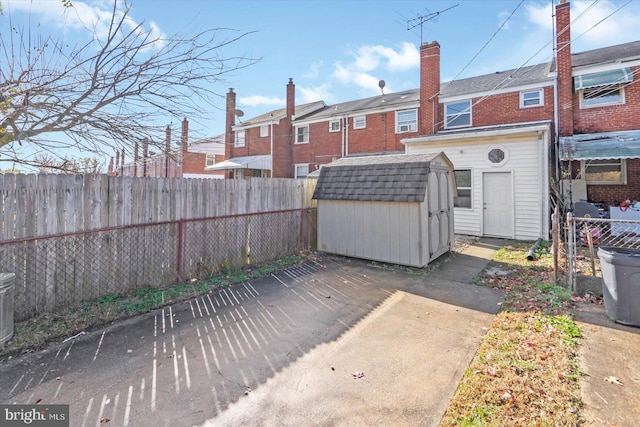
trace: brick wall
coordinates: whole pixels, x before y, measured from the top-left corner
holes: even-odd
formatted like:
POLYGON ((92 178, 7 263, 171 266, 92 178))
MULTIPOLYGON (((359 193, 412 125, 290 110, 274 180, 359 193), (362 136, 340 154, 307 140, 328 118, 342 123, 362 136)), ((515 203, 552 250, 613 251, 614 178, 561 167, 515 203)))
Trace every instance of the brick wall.
POLYGON ((544 91, 544 105, 535 107, 520 108, 520 92, 514 92, 492 96, 477 103, 478 99, 473 99, 472 116, 472 122, 474 127, 533 121, 550 120, 554 119, 553 106, 554 100, 552 87, 547 87, 543 89, 544 91))
MULTIPOLYGON (((625 103, 620 105, 613 105, 598 107, 580 108, 580 97, 578 92, 574 96, 574 128, 576 134, 631 130, 640 129, 640 83, 636 80, 624 88, 624 93, 625 103)), ((633 72, 636 76, 640 75, 640 66, 632 67, 633 72)))

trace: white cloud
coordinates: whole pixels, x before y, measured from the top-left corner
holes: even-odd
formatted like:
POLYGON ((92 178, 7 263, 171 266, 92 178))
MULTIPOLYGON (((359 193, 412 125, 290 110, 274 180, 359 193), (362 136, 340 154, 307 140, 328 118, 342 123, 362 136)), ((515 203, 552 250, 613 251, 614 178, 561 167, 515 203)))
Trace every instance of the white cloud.
POLYGON ((333 97, 330 91, 331 85, 326 83, 319 86, 309 87, 297 86, 296 90, 299 94, 301 98, 301 102, 306 103, 317 101, 321 100, 326 102, 330 102, 333 97))
POLYGON ((258 95, 252 95, 247 97, 240 97, 238 100, 240 105, 247 106, 284 106, 286 102, 284 99, 276 97, 269 97, 258 95))
MULTIPOLYGON (((404 42, 396 49, 380 45, 369 45, 361 46, 356 52, 351 54, 353 61, 346 64, 340 61, 336 62, 332 76, 344 85, 355 85, 366 90, 367 92, 378 93, 380 90, 378 84, 380 79, 374 75, 383 73, 387 79, 391 79, 390 73, 401 73, 419 67, 419 52, 416 46, 408 42, 404 42)), ((385 90, 389 92, 393 91, 388 85, 385 90)))
MULTIPOLYGON (((73 0, 73 6, 68 8, 63 7, 62 1, 40 0, 6 0, 6 11, 27 13, 39 21, 48 25, 53 25, 67 33, 71 30, 87 32, 89 37, 93 37, 103 41, 108 35, 111 19, 113 15, 113 3, 109 1, 103 1, 97 0, 90 3, 73 0)), ((165 44, 166 36, 153 21, 148 25, 141 25, 129 15, 124 20, 125 25, 124 32, 129 32, 140 26, 136 31, 139 36, 144 36, 148 31, 151 40, 156 40, 153 47, 160 48, 165 44)), ((125 11, 125 2, 118 2, 116 13, 118 18, 122 17, 125 11)))
POLYGON ((311 79, 316 78, 319 76, 319 71, 323 64, 323 61, 319 61, 311 64, 308 71, 304 73, 302 77, 311 79))
MULTIPOLYGON (((633 2, 616 12, 619 7, 626 3, 616 2, 609 0, 602 0, 596 3, 584 0, 573 0, 571 4, 571 35, 573 42, 572 52, 577 52, 637 40, 638 36, 638 22, 640 22, 640 8, 633 2)), ((551 30, 553 22, 548 4, 526 4, 527 19, 547 35, 545 39, 550 39, 551 30)))

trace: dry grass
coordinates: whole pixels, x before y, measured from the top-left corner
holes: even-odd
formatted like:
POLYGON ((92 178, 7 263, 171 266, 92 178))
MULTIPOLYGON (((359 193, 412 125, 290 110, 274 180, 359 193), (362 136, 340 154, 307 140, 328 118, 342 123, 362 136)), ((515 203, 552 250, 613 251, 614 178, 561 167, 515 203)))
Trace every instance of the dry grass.
POLYGON ((526 257, 530 244, 519 243, 506 246, 499 251, 480 277, 474 282, 478 285, 489 286, 505 291, 505 303, 486 335, 477 354, 462 380, 441 423, 442 426, 575 426, 580 424, 580 410, 581 404, 577 380, 580 372, 576 360, 576 348, 580 334, 571 316, 574 298, 566 288, 553 283, 552 259, 544 246, 539 250, 535 261, 527 261, 526 257))

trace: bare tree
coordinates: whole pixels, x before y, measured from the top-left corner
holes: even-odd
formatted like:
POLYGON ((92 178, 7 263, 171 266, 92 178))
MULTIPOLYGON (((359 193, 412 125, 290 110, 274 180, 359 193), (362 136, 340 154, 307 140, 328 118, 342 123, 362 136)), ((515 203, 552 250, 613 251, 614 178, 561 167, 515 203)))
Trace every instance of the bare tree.
MULTIPOLYGON (((35 165, 23 156, 23 144, 36 152, 42 153, 71 148, 81 152, 103 154, 124 148, 129 153, 135 142, 147 138, 151 141, 160 141, 166 121, 186 117, 196 120, 222 108, 216 106, 225 96, 215 91, 229 74, 254 64, 259 60, 242 55, 224 57, 223 53, 234 43, 252 33, 217 28, 186 36, 180 34, 164 37, 142 23, 136 24, 130 16, 131 5, 114 0, 108 24, 97 22, 90 28, 93 38, 83 45, 71 47, 49 36, 34 36, 32 28, 15 28, 9 10, 3 9, 10 18, 2 21, 11 28, 0 33, 0 147, 3 152, 0 160, 35 165), (104 26, 106 34, 99 33, 104 26)), ((74 7, 66 3, 67 11, 74 7)))
POLYGON ((34 165, 37 165, 39 173, 60 174, 97 174, 104 173, 104 163, 95 158, 91 158, 87 157, 83 158, 69 158, 65 157, 61 158, 56 158, 50 155, 36 155, 34 159, 34 165))

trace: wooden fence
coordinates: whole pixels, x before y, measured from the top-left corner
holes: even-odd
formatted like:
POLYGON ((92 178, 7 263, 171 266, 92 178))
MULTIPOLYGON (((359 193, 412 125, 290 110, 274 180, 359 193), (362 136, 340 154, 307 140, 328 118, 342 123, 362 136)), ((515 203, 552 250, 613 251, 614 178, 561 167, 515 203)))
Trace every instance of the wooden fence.
POLYGON ((0 174, 0 241, 62 234, 128 225, 149 224, 186 219, 204 218, 315 207, 315 201, 311 200, 316 180, 272 179, 253 178, 245 180, 161 178, 138 178, 110 177, 106 175, 26 175, 0 174))
POLYGON ((140 287, 165 287, 178 281, 205 276, 214 272, 223 264, 236 266, 263 262, 296 252, 312 244, 315 237, 315 222, 312 195, 316 180, 268 179, 230 180, 125 178, 104 176, 0 175, 0 226, 0 271, 15 273, 15 318, 19 320, 114 293, 125 293, 140 287))

